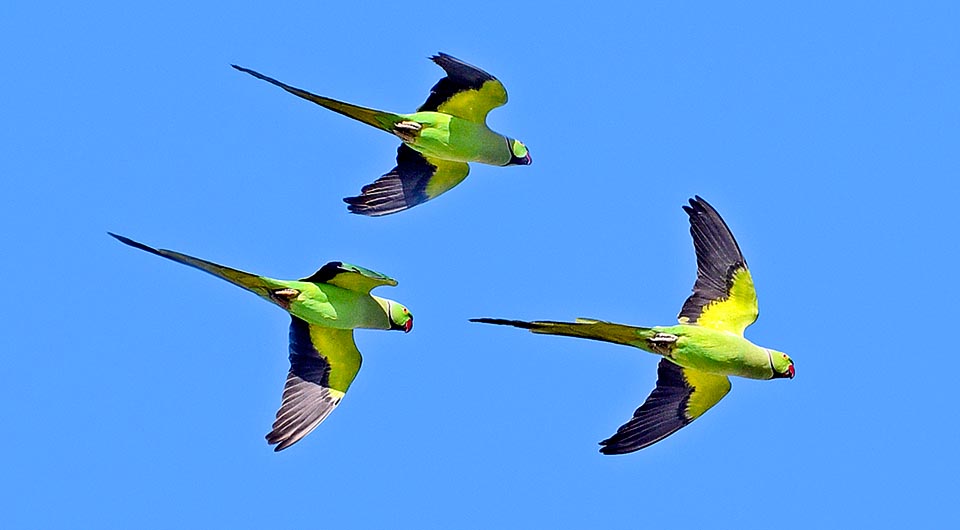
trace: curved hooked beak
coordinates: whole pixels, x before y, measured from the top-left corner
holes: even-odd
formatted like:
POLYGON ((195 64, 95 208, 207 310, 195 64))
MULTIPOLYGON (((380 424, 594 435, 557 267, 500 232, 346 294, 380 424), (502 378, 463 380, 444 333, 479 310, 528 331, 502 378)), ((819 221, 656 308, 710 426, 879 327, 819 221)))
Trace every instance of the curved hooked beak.
POLYGON ((413 319, 411 316, 410 320, 409 318, 405 324, 404 323, 403 329, 405 333, 409 333, 412 330, 413 326, 413 319))
POLYGON ((532 158, 529 152, 530 151, 528 151, 525 157, 520 160, 522 161, 517 163, 520 165, 530 165, 532 162, 532 158))
POLYGON ((790 379, 793 379, 795 375, 795 369, 793 364, 791 363, 788 368, 788 372, 787 374, 790 379))

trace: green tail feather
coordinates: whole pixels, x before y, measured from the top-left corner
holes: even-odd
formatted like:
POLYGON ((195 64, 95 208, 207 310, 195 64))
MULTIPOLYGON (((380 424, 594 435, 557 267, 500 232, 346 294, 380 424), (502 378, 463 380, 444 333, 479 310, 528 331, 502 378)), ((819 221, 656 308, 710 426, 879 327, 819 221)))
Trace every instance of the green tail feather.
POLYGON ((396 123, 404 120, 404 118, 396 114, 358 106, 314 94, 309 92, 286 84, 255 71, 236 65, 230 65, 234 68, 279 87, 294 95, 315 103, 333 111, 375 127, 392 133, 396 123))
POLYGON ((130 246, 177 262, 203 271, 218 277, 261 296, 269 298, 271 290, 284 288, 285 284, 277 281, 220 265, 211 262, 173 251, 154 248, 117 234, 109 232, 107 233, 121 242, 130 246))
POLYGON ((641 347, 645 346, 645 340, 653 336, 657 333, 649 328, 635 327, 588 319, 579 319, 575 322, 536 321, 530 322, 500 319, 480 318, 469 320, 475 322, 502 325, 507 325, 529 330, 535 333, 576 337, 641 347))

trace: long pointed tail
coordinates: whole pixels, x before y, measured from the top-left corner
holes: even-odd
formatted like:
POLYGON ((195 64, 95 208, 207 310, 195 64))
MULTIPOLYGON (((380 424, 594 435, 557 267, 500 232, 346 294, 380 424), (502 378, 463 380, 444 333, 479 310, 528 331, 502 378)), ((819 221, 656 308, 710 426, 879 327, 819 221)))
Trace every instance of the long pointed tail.
POLYGON ((568 336, 628 345, 650 351, 645 340, 656 334, 652 329, 629 326, 596 320, 579 318, 574 322, 538 321, 528 322, 524 321, 488 318, 478 318, 469 320, 475 322, 499 325, 507 325, 529 330, 535 333, 568 336))
POLYGON ((123 236, 109 232, 108 234, 123 243, 130 246, 183 264, 206 272, 266 298, 270 299, 270 293, 276 289, 283 289, 285 285, 272 279, 252 274, 220 265, 184 254, 164 249, 156 249, 123 236))
POLYGON ((393 133, 395 124, 404 120, 401 116, 392 113, 358 106, 314 94, 309 92, 289 85, 250 69, 235 65, 230 65, 234 68, 277 86, 292 94, 322 106, 328 109, 383 130, 393 133))

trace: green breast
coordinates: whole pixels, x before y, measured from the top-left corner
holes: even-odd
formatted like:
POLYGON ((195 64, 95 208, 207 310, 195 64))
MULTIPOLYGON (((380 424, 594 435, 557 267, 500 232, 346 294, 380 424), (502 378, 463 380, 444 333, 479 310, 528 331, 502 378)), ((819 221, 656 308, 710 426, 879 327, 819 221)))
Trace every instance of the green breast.
POLYGON ((757 379, 770 379, 773 373, 767 351, 736 334, 693 325, 680 325, 655 329, 660 331, 677 335, 679 339, 673 353, 673 359, 682 366, 713 373, 757 379))
POLYGON ((416 141, 409 146, 426 155, 447 160, 465 162, 480 162, 498 166, 507 164, 512 158, 506 138, 490 130, 486 125, 437 112, 422 112, 409 115, 410 119, 417 121, 425 126, 416 141))
POLYGON ((291 303, 289 311, 296 316, 310 323, 332 328, 345 329, 365 328, 380 329, 389 329, 389 321, 381 306, 369 295, 327 284, 316 284, 309 282, 291 282, 292 287, 301 291, 301 295, 291 303))

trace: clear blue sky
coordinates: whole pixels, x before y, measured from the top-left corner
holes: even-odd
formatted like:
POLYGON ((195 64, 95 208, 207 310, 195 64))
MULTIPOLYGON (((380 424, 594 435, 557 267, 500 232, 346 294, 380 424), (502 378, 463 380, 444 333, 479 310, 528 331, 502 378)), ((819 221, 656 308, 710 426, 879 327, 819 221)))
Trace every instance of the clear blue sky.
POLYGON ((588 2, 566 9, 554 3, 311 3, 83 2, 13 1, 0 8, 0 242, 5 290, 0 321, 0 528, 704 528, 945 527, 956 525, 960 438, 956 410, 957 180, 960 175, 960 10, 955 2, 830 2, 701 4, 588 2), (695 261, 682 204, 697 193, 717 207, 735 233, 754 273, 762 314, 747 338, 793 356, 796 380, 736 381, 729 396, 695 423, 659 444, 625 457, 602 457, 596 444, 629 417, 654 386, 657 359, 636 349, 467 323, 470 317, 565 319, 584 316, 642 325, 671 324, 695 279, 695 261), (357 332, 365 364, 342 404, 318 430, 280 455, 265 444, 287 369, 287 315, 213 277, 123 246, 106 235, 107 230, 258 273, 289 278, 305 276, 329 260, 347 260, 396 277, 401 285, 378 293, 405 303, 417 316, 414 333, 357 332), (509 90, 510 103, 490 114, 491 127, 527 142, 535 162, 528 167, 475 166, 464 184, 434 202, 380 220, 348 214, 341 200, 392 167, 397 142, 389 136, 302 101, 228 67, 235 62, 324 95, 396 111, 413 111, 442 73, 426 56, 445 51, 494 73, 509 90))

